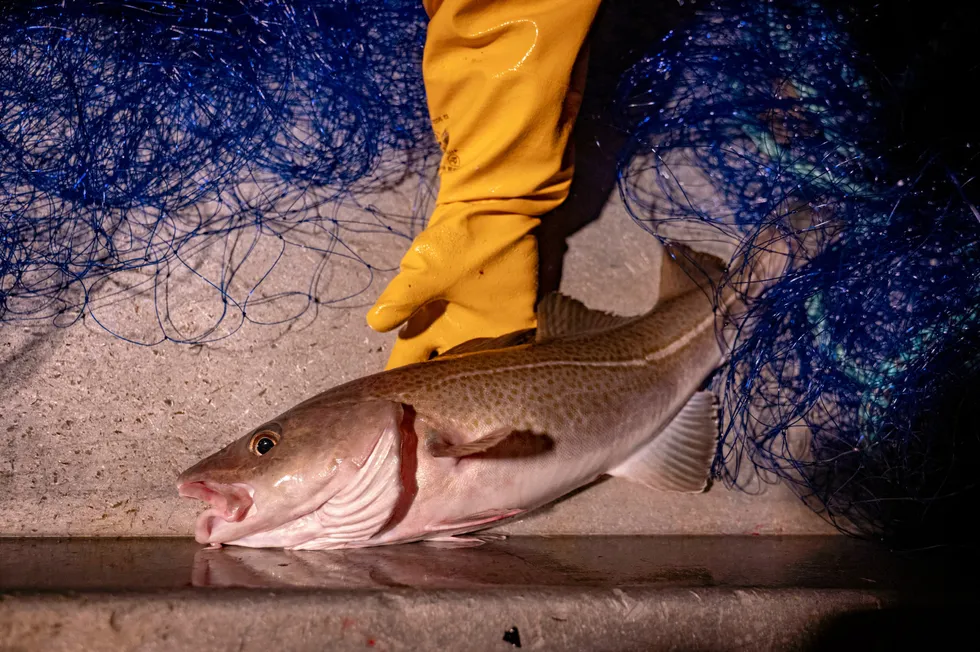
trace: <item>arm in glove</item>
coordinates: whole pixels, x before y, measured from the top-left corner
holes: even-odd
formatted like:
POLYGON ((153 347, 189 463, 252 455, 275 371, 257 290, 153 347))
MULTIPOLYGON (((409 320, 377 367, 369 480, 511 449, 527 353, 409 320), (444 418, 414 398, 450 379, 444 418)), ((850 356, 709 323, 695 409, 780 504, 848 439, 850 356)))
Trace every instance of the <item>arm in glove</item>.
POLYGON ((430 116, 443 153, 440 165, 440 190, 431 220, 402 260, 400 270, 367 315, 370 327, 383 333, 404 325, 388 363, 389 368, 422 361, 471 338, 496 336, 533 326, 537 284, 537 245, 532 233, 541 215, 559 206, 568 195, 573 170, 568 138, 582 99, 585 67, 584 43, 600 0, 429 0, 425 4, 430 17, 423 66, 430 116))

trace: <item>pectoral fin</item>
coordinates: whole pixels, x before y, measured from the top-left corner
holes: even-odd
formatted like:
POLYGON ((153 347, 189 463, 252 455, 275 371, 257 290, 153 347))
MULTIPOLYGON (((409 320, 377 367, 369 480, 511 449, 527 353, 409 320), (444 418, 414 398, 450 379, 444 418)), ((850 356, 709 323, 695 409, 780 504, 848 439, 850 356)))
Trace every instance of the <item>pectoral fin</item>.
POLYGON ((481 454, 496 458, 506 458, 523 457, 545 453, 553 449, 554 442, 548 435, 510 428, 499 428, 476 439, 466 440, 464 436, 451 430, 434 425, 422 417, 418 417, 415 423, 416 432, 423 440, 430 454, 435 457, 461 458, 481 454))
POLYGON ((702 391, 695 394, 663 431, 626 461, 608 473, 613 476, 625 478, 653 488, 666 491, 696 493, 704 491, 707 486, 718 439, 717 407, 714 395, 711 391, 702 391))
POLYGON ((433 432, 429 431, 426 441, 427 446, 433 457, 464 457, 487 451, 506 440, 514 431, 510 429, 498 429, 478 439, 463 443, 452 443, 433 432))

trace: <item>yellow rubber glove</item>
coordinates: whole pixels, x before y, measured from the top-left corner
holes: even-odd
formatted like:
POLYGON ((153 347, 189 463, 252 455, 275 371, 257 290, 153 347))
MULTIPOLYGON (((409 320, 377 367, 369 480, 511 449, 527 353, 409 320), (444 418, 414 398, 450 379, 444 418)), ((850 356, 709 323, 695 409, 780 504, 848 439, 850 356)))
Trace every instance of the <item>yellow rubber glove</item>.
POLYGON ((537 289, 537 244, 531 231, 539 224, 539 216, 559 206, 568 195, 573 169, 568 139, 580 105, 585 76, 585 39, 601 0, 428 0, 424 3, 430 19, 422 65, 432 125, 443 150, 440 166, 440 191, 427 228, 417 237, 401 263, 399 274, 391 281, 367 316, 369 326, 384 333, 403 325, 386 368, 423 361, 458 344, 477 337, 492 337, 535 326, 534 307, 537 289))

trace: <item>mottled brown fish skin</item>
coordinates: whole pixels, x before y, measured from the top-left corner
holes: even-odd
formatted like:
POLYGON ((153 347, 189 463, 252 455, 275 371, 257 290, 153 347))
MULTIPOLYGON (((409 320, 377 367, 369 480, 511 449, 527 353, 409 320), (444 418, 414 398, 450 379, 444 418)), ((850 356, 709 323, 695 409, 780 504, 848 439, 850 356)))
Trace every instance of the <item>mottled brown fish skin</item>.
MULTIPOLYGON (((489 505, 496 509, 535 509, 595 480, 628 457, 663 428, 722 361, 712 301, 702 290, 695 290, 659 304, 652 312, 604 332, 563 337, 549 342, 447 357, 382 373, 340 386, 310 400, 324 405, 382 399, 411 406, 420 420, 442 432, 456 432, 471 441, 503 428, 549 436, 554 446, 543 452, 495 464, 479 457, 461 460, 452 475, 437 467, 423 454, 424 433, 419 432, 418 489, 407 523, 446 517, 451 505, 489 505), (540 492, 540 483, 549 485, 548 491, 540 492), (500 496, 517 496, 508 503, 500 496)), ((396 526, 385 538, 396 540, 405 533, 396 526)), ((466 508, 451 517, 466 520, 466 508)))
POLYGON ((716 318, 709 297, 698 289, 658 305, 654 311, 606 332, 565 337, 546 343, 446 357, 362 378, 330 390, 301 404, 382 399, 412 405, 419 414, 437 414, 474 438, 499 428, 508 427, 546 433, 578 431, 589 437, 593 431, 609 429, 610 418, 629 418, 631 412, 646 412, 647 418, 675 412, 686 399, 723 360, 716 334, 716 318), (671 403, 636 403, 640 398, 662 387, 667 380, 683 395, 671 403))
MULTIPOLYGON (((182 474, 177 483, 230 494, 228 487, 250 487, 255 493, 252 515, 237 523, 222 523, 206 513, 198 522, 198 541, 236 542, 240 545, 338 547, 390 544, 470 532, 496 520, 538 508, 610 472, 656 487, 655 478, 684 476, 687 480, 671 490, 697 491, 703 488, 717 436, 703 398, 671 437, 662 440, 671 452, 649 449, 724 359, 718 336, 718 319, 735 301, 731 298, 716 312, 712 294, 692 285, 665 297, 647 314, 627 319, 594 312, 571 300, 553 297, 539 312, 541 342, 447 354, 433 360, 358 379, 310 398, 253 431, 255 437, 274 428, 283 438, 268 456, 255 457, 249 450, 250 433, 182 474), (342 538, 359 527, 371 532, 366 538, 342 538), (657 475, 663 459, 673 460, 667 475, 657 475)), ((527 341, 525 335, 500 341, 527 341)))

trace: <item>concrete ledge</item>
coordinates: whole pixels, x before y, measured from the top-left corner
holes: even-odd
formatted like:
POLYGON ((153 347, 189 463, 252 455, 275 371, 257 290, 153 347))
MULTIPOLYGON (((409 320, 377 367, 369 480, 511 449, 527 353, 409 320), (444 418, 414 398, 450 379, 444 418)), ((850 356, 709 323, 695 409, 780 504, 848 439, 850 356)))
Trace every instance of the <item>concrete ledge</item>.
POLYGON ((931 645, 964 631, 970 622, 965 610, 974 608, 973 577, 953 554, 900 556, 841 537, 517 537, 476 548, 450 549, 421 545, 348 551, 295 553, 231 548, 210 552, 186 540, 0 540, 0 650, 362 650, 366 649, 515 650, 503 637, 515 627, 523 648, 571 650, 693 649, 844 649, 898 643, 906 647, 919 635, 931 645))
POLYGON ((324 650, 508 650, 517 647, 505 641, 505 633, 516 630, 523 648, 564 650, 737 649, 786 649, 810 640, 821 623, 848 613, 882 608, 882 598, 855 591, 748 591, 713 589, 699 591, 635 589, 618 591, 529 589, 516 594, 496 591, 445 591, 420 594, 404 590, 366 594, 289 594, 233 592, 220 597, 174 593, 134 595, 99 594, 73 597, 7 596, 0 612, 0 644, 6 650, 207 650, 211 651, 324 650))

